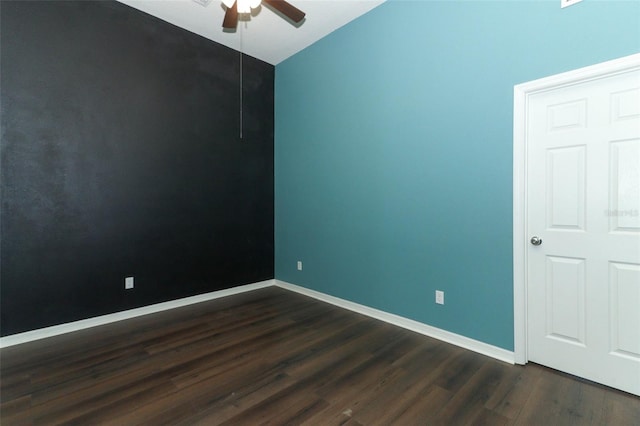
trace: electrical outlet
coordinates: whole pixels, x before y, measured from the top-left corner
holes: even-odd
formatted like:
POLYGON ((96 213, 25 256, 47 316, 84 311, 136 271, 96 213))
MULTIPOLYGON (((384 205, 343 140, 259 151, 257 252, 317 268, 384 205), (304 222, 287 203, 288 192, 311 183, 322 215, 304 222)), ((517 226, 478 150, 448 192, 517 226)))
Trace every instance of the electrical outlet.
POLYGON ((133 289, 134 287, 134 277, 126 277, 125 280, 125 289, 133 289))
POLYGON ((435 303, 438 304, 444 305, 444 292, 439 290, 436 290, 435 293, 435 303))
POLYGON ((302 271, 303 268, 302 261, 297 261, 297 269, 298 271, 302 271))

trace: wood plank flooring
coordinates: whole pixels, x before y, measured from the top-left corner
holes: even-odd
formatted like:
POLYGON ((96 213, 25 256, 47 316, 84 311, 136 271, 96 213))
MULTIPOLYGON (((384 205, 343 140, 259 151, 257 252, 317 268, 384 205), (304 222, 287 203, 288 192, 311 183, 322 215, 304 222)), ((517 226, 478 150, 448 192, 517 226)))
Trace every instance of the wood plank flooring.
POLYGON ((268 424, 342 425, 640 425, 640 398, 535 365, 514 366, 275 287, 273 287, 7 348, 0 350, 0 424, 5 425, 167 425, 245 425, 268 424))

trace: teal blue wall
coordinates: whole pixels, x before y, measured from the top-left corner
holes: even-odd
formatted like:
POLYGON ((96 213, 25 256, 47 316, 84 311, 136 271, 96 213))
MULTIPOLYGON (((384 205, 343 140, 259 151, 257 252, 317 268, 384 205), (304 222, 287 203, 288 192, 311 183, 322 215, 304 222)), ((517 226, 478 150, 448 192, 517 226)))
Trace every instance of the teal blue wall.
POLYGON ((512 149, 513 85, 638 52, 640 48, 640 2, 589 1, 561 10, 557 0, 546 2, 498 1, 388 2, 276 66, 276 199, 276 278, 409 318, 510 350, 513 346, 512 209, 512 149), (434 305, 434 290, 445 290, 445 306, 434 305), (296 271, 296 260, 304 261, 304 271, 296 271))

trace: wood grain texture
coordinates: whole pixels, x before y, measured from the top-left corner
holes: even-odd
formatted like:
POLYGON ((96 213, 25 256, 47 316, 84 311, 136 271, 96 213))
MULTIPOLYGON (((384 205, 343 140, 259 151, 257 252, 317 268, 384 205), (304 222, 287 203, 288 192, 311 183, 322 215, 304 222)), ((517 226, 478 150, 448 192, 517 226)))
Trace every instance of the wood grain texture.
POLYGON ((0 349, 0 421, 2 425, 100 424, 109 425, 241 425, 270 424, 343 425, 610 425, 637 425, 640 418, 640 398, 532 364, 516 367, 280 288, 268 288, 7 348, 0 349))

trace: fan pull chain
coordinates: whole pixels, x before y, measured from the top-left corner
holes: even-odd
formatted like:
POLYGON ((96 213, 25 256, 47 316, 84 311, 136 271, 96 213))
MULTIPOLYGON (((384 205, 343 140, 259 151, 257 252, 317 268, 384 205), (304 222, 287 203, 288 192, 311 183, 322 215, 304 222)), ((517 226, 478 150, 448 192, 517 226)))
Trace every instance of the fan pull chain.
POLYGON ((240 139, 242 142, 243 136, 243 52, 243 33, 242 24, 240 24, 240 139))

